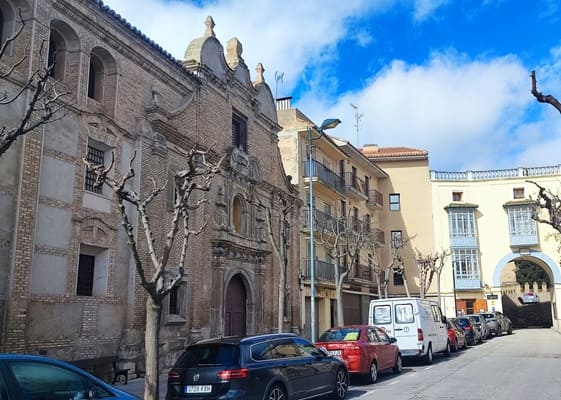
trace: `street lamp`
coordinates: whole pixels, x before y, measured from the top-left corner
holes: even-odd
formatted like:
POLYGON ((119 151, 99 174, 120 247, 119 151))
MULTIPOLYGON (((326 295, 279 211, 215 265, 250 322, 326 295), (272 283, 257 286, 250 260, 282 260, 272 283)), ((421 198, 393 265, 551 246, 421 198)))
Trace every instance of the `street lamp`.
POLYGON ((315 266, 314 243, 314 223, 313 200, 313 185, 312 181, 313 167, 313 140, 320 139, 325 130, 334 128, 342 122, 338 119, 325 119, 320 127, 308 127, 308 162, 309 196, 309 221, 310 241, 309 258, 310 278, 311 284, 310 288, 311 306, 310 316, 311 326, 311 341, 316 342, 316 326, 315 303, 315 266), (318 131, 319 135, 315 138, 311 135, 314 129, 318 131))

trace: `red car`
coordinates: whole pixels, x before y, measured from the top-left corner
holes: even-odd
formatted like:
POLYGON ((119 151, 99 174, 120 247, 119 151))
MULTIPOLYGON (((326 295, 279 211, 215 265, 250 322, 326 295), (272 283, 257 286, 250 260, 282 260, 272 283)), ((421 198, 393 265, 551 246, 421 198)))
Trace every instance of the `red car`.
POLYGON ((374 383, 377 379, 378 375, 378 371, 386 370, 391 368, 395 374, 402 372, 402 358, 399 348, 396 343, 396 339, 388 336, 385 332, 376 326, 360 325, 349 325, 333 328, 328 330, 321 335, 316 345, 324 348, 332 355, 342 358, 346 363, 348 372, 352 374, 360 374, 366 377, 369 383, 374 383))
POLYGON ((446 322, 447 325, 448 335, 450 346, 453 351, 457 351, 461 348, 463 349, 467 348, 467 344, 466 335, 464 329, 454 321, 449 319, 446 322))

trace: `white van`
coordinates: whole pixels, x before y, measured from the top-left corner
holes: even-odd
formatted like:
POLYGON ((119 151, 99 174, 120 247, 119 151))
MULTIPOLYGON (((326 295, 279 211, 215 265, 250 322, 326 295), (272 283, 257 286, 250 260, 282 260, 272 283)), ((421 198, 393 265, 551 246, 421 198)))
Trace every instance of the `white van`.
POLYGON ((371 300, 369 310, 369 325, 375 325, 385 330, 388 335, 396 338, 403 357, 422 357, 427 364, 432 363, 434 353, 442 353, 446 356, 450 356, 450 344, 448 338, 446 323, 446 318, 442 313, 440 306, 436 301, 411 297, 394 298, 371 300))

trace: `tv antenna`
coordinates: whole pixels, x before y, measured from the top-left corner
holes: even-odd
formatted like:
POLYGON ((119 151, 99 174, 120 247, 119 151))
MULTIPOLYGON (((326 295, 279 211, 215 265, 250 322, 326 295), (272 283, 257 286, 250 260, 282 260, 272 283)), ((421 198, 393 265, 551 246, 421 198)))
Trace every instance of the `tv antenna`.
POLYGON ((278 98, 278 91, 279 81, 282 85, 283 81, 284 73, 282 72, 276 71, 275 74, 276 87, 275 88, 275 100, 279 99, 278 98))
POLYGON ((363 116, 363 114, 359 113, 358 108, 358 106, 357 106, 352 103, 350 103, 350 105, 355 111, 354 117, 355 119, 355 124, 357 140, 356 144, 357 148, 360 146, 359 137, 359 123, 363 116))

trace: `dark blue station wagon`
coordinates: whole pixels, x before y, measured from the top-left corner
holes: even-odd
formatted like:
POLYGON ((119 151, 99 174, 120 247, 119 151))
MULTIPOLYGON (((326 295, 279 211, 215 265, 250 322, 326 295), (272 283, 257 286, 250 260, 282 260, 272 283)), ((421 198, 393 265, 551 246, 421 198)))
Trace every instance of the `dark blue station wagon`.
POLYGON ((187 347, 175 364, 168 376, 167 400, 186 399, 192 400, 231 399, 287 400, 311 398, 327 395, 334 399, 341 400, 345 398, 348 388, 349 377, 345 364, 342 360, 328 355, 326 351, 316 347, 308 341, 293 334, 269 334, 249 337, 229 337, 204 340, 187 347))

